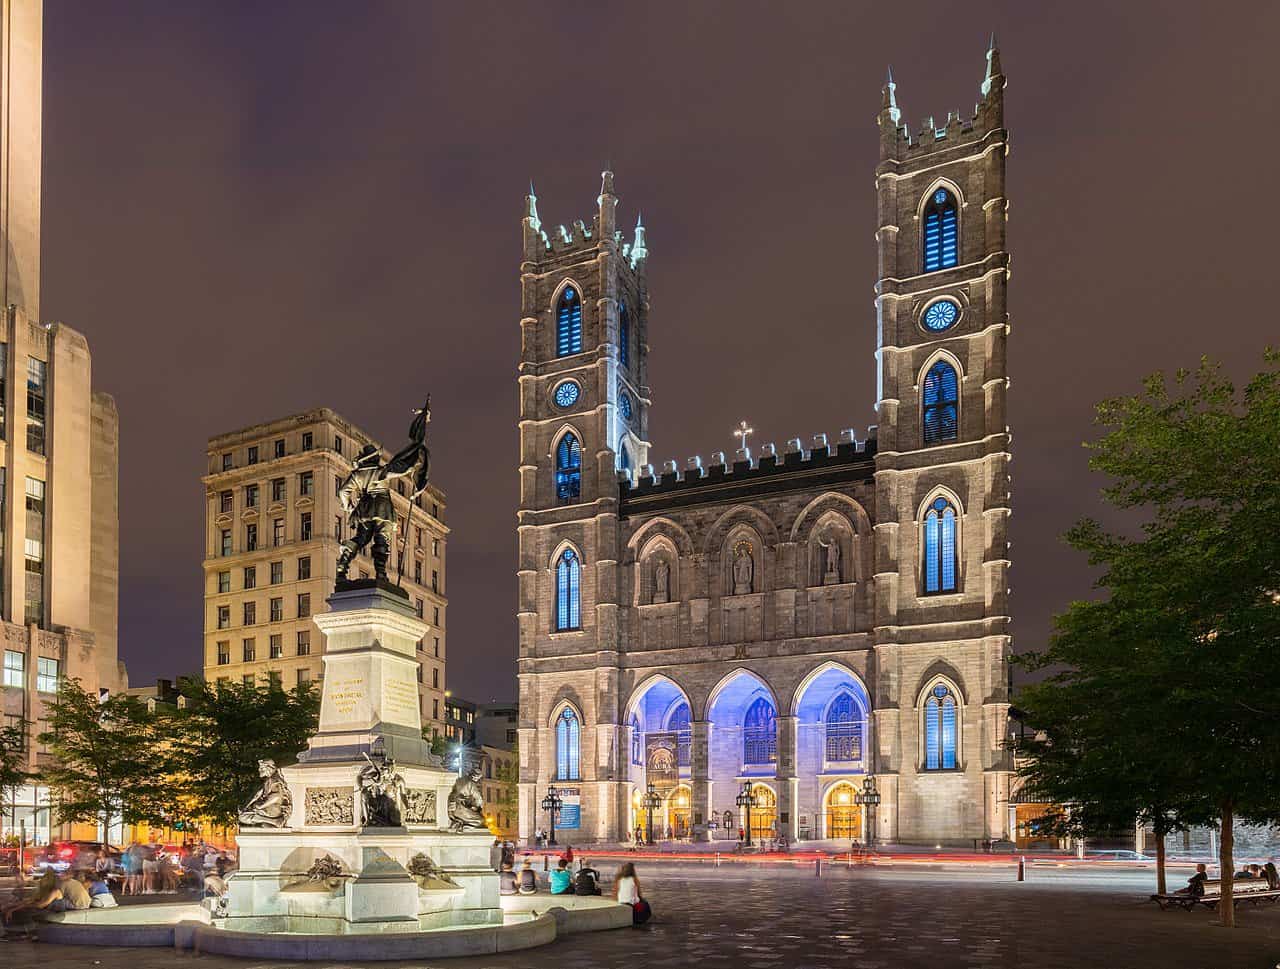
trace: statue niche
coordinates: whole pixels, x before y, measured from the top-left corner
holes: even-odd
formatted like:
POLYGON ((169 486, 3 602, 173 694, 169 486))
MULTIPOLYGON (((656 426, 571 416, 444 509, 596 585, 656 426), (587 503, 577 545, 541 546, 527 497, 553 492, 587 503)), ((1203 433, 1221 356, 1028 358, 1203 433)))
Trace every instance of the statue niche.
POLYGON ((744 539, 734 544, 731 566, 731 587, 733 595, 743 595, 750 594, 755 591, 755 565, 752 542, 744 539))
POLYGON ((665 558, 660 557, 655 564, 653 576, 653 588, 652 603, 661 604, 671 602, 670 587, 670 577, 671 569, 665 558))

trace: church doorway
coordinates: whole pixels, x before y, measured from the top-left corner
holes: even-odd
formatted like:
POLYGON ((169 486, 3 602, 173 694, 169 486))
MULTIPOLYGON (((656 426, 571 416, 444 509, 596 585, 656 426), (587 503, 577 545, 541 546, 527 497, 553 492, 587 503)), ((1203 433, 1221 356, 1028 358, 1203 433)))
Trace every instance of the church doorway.
MULTIPOLYGON (((775 792, 766 785, 759 783, 752 785, 751 791, 755 798, 755 804, 750 810, 751 836, 754 841, 771 840, 776 836, 777 800, 775 792)), ((739 822, 745 821, 745 808, 739 822)))
POLYGON ((855 788, 849 782, 840 782, 829 789, 825 802, 825 836, 830 839, 851 840, 862 840, 862 808, 855 802, 855 788))
POLYGON ((691 789, 684 785, 680 785, 674 789, 667 799, 667 824, 671 837, 678 839, 688 838, 690 833, 691 789))

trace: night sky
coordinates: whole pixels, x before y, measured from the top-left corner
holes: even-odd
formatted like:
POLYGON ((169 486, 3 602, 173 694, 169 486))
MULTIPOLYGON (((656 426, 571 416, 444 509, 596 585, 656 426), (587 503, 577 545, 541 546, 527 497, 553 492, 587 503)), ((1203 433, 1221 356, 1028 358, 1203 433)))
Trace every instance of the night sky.
POLYGON ((1280 128, 1274 54, 1280 4, 698 3, 45 2, 44 313, 88 334, 97 387, 116 395, 121 415, 121 651, 135 685, 199 667, 204 449, 209 435, 326 404, 397 447, 412 404, 433 393, 433 478, 448 494, 448 686, 477 701, 514 697, 519 218, 531 176, 545 227, 591 217, 604 162, 613 163, 623 226, 642 210, 650 241, 652 461, 732 449, 731 427, 745 417, 761 443, 874 424, 875 120, 886 66, 891 64, 905 121, 974 110, 989 31, 996 30, 1008 80, 1011 415, 1014 438, 1012 602, 1016 650, 1043 643, 1051 614, 1091 590, 1087 565, 1057 538, 1076 517, 1097 513, 1099 484, 1082 452, 1097 398, 1136 389, 1142 374, 1216 355, 1239 377, 1257 370, 1266 341, 1280 342, 1280 321, 1266 285, 1276 277, 1280 128))

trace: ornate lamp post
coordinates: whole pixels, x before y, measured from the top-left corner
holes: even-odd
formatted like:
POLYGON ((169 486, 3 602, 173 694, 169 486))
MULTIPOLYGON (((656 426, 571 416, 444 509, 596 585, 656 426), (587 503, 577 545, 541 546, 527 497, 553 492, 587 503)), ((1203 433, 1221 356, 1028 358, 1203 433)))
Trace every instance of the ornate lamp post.
POLYGON ((550 820, 549 839, 549 845, 556 845, 555 830, 556 819, 564 801, 554 786, 550 786, 541 804, 543 810, 548 812, 550 820))
POLYGON ((662 799, 657 793, 654 783, 649 783, 642 799, 642 804, 646 811, 647 827, 647 839, 649 844, 654 844, 653 822, 654 814, 661 805, 662 799))
POLYGON ((751 782, 747 781, 743 783, 742 791, 734 798, 737 805, 745 810, 745 822, 744 826, 745 836, 744 846, 750 847, 752 843, 751 838, 751 808, 756 805, 757 800, 751 789, 751 782))
POLYGON ((865 808, 866 832, 866 839, 868 850, 872 846, 874 838, 874 826, 873 821, 875 809, 881 801, 881 796, 876 789, 874 777, 868 776, 864 780, 862 790, 854 795, 855 803, 865 808))

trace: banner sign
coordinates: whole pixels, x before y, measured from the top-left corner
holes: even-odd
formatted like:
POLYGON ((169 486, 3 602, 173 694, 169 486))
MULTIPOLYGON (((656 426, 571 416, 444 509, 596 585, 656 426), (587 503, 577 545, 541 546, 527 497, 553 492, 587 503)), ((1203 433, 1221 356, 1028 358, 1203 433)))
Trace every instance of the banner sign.
POLYGON ((562 802, 557 822, 557 828, 576 829, 580 827, 581 808, 580 797, 580 789, 574 788, 570 789, 559 789, 562 802))
POLYGON ((645 752, 646 784, 652 784, 657 792, 665 796, 680 783, 678 756, 678 734, 674 732, 645 733, 645 752))

